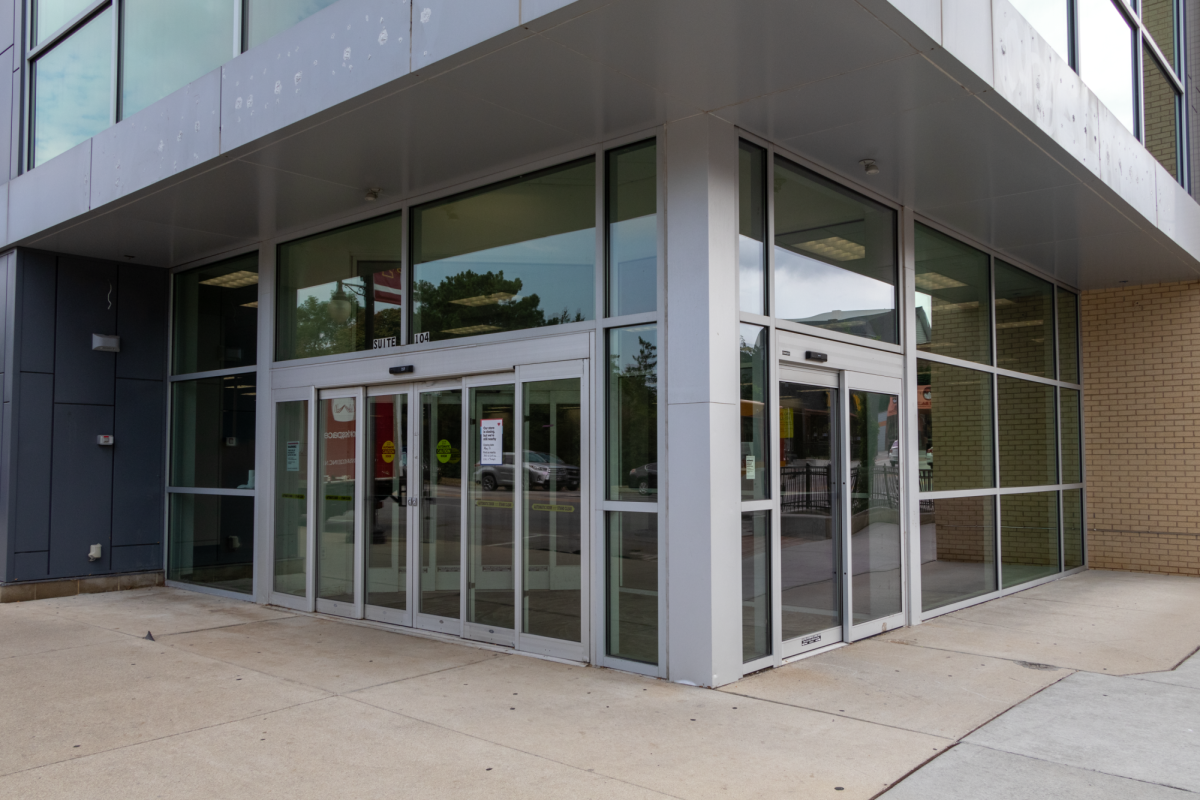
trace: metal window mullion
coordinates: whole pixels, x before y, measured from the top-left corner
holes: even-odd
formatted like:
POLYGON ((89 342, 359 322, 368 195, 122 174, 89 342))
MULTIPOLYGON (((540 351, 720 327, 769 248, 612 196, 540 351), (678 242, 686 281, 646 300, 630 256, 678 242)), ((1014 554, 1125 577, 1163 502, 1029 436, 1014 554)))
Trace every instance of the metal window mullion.
POLYGON ((110 102, 110 126, 116 124, 120 118, 121 54, 120 48, 121 40, 121 19, 123 12, 123 0, 112 0, 113 17, 112 26, 111 77, 110 102))
POLYGON ((306 506, 306 598, 307 612, 315 612, 316 601, 318 558, 317 535, 318 494, 323 488, 323 470, 317 470, 322 460, 320 453, 322 444, 319 436, 320 432, 318 422, 320 411, 320 402, 317 388, 313 386, 310 390, 308 405, 308 418, 306 422, 309 444, 307 456, 308 477, 306 491, 307 495, 306 506))
MULTIPOLYGON (((665 464, 668 444, 668 387, 665 378, 670 355, 664 346, 667 336, 667 223, 666 138, 662 128, 656 132, 656 203, 658 244, 656 249, 658 255, 656 275, 658 320, 656 329, 659 346, 657 387, 659 394, 657 407, 664 410, 658 414, 657 429, 659 464, 665 464)), ((668 486, 669 469, 660 468, 657 497, 656 528, 658 535, 658 638, 658 675, 665 680, 668 676, 669 642, 668 628, 669 614, 667 585, 669 572, 667 514, 668 486)), ((603 380, 592 389, 594 398, 605 391, 603 380)), ((601 526, 601 534, 607 542, 607 526, 601 526)), ((594 422, 598 422, 597 416, 593 415, 594 422)))
MULTIPOLYGON (((991 377, 993 416, 993 487, 998 490, 1001 484, 1000 467, 999 400, 998 348, 998 333, 996 327, 996 289, 995 278, 996 272, 995 263, 996 259, 994 255, 989 257, 989 281, 990 295, 992 362, 993 371, 991 377)), ((1002 565, 1001 504, 998 496, 993 499, 994 541, 996 585, 998 591, 1002 587, 1003 581, 1002 565)))
POLYGON ((839 371, 839 395, 837 429, 836 434, 838 459, 841 463, 836 471, 841 483, 840 509, 838 529, 839 539, 839 565, 841 574, 842 632, 843 642, 851 642, 853 622, 852 569, 852 496, 853 486, 851 480, 849 409, 850 391, 846 371, 839 371))
MULTIPOLYGON (((28 13, 24 26, 24 41, 28 43, 25 49, 27 60, 33 61, 65 40, 90 21, 92 17, 116 0, 93 0, 87 7, 78 13, 40 43, 34 43, 34 13, 28 13)), ((26 8, 31 9, 31 3, 25 3, 26 8)))

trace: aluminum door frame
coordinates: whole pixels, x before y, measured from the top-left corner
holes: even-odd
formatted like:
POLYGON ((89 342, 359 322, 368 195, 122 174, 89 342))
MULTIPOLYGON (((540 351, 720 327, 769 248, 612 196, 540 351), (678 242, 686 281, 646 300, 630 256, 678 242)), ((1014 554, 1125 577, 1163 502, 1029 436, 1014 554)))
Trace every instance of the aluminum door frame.
MULTIPOLYGON (((312 593, 315 611, 355 619, 362 619, 364 615, 364 578, 362 568, 365 550, 363 532, 364 526, 363 499, 365 495, 363 423, 366 394, 362 386, 350 388, 319 390, 311 413, 318 438, 321 434, 320 400, 351 397, 356 401, 355 440, 355 490, 352 569, 354 587, 352 603, 317 598, 320 564, 316 530, 318 523, 316 511, 319 506, 316 491, 312 492, 310 503, 314 510, 309 528, 316 556, 311 565, 313 588, 312 593)), ((324 485, 323 471, 313 473, 314 487, 324 485), (318 484, 318 474, 322 479, 318 484)), ((312 448, 315 457, 321 452, 321 439, 314 440, 316 446, 312 448)))

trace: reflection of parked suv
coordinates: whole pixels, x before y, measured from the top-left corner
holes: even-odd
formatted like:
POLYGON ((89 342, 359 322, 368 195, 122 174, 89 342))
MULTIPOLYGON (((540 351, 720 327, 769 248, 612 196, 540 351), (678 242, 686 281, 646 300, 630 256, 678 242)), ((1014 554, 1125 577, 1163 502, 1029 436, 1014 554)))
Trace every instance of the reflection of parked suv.
MULTIPOLYGON (((566 464, 562 459, 543 452, 525 451, 523 457, 527 484, 532 488, 548 488, 551 480, 557 481, 559 487, 571 490, 578 489, 580 482, 580 467, 566 464)), ((503 463, 499 465, 476 465, 475 479, 485 491, 491 491, 503 485, 513 489, 515 476, 514 468, 515 454, 507 451, 502 457, 503 463)))
POLYGON ((657 490, 657 463, 653 462, 630 470, 628 485, 632 488, 636 488, 640 494, 644 496, 649 494, 651 490, 657 490))

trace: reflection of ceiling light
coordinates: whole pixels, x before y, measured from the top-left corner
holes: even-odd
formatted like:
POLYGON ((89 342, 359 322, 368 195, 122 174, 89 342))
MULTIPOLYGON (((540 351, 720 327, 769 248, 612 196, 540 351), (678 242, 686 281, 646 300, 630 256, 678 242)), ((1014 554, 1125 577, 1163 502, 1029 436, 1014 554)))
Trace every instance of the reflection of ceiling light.
POLYGON ((215 286, 221 288, 240 288, 258 283, 259 277, 257 273, 242 270, 204 280, 199 282, 203 285, 215 286))
POLYGON ((933 308, 940 313, 945 312, 952 312, 970 310, 977 310, 980 305, 979 301, 968 301, 960 303, 947 303, 935 302, 933 308))
POLYGON ((823 239, 795 244, 797 248, 837 261, 859 260, 865 257, 866 251, 865 246, 861 245, 838 236, 834 236, 823 239))
POLYGON ((500 327, 489 325, 475 325, 460 328, 444 330, 443 333, 455 335, 468 335, 485 333, 502 330, 500 327))
POLYGON ((926 272, 917 275, 915 279, 916 286, 923 291, 928 292, 935 290, 940 290, 964 287, 966 284, 936 272, 926 272))
POLYGON ((1014 305, 1017 303, 1011 299, 1005 298, 997 298, 995 302, 996 306, 998 307, 1014 305))
POLYGON ((242 308, 243 307, 258 309, 258 301, 251 302, 242 304, 242 308))
POLYGON ((1042 326, 1045 322, 1039 319, 1037 320, 1029 320, 1005 322, 999 323, 996 325, 997 329, 1006 329, 1027 327, 1042 326))
POLYGON ((224 388, 229 389, 240 389, 255 388, 255 385, 228 385, 224 388))
POLYGON ((242 396, 249 396, 253 397, 256 396, 256 392, 246 392, 242 394, 244 395, 242 396))
POLYGON ((451 301, 453 303, 470 307, 476 307, 500 303, 512 299, 516 294, 503 292, 497 292, 489 295, 483 295, 465 298, 451 301))

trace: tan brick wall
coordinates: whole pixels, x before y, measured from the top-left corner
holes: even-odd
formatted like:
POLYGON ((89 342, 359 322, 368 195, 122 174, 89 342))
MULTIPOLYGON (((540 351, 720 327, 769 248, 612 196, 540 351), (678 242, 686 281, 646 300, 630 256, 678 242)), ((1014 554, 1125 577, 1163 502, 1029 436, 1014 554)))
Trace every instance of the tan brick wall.
POLYGON ((1085 292, 1081 299, 1087 482, 1088 563, 1089 567, 1200 575, 1200 282, 1191 281, 1085 292))

